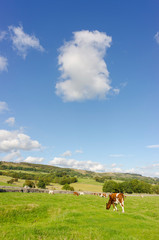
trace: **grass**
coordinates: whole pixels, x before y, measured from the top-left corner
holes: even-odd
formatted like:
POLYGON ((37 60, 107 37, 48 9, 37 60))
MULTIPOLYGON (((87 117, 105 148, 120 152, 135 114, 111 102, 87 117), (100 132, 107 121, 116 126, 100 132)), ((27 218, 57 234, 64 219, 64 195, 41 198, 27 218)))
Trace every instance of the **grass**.
POLYGON ((71 184, 72 187, 74 187, 75 191, 80 191, 78 190, 83 191, 98 192, 102 192, 103 184, 104 183, 100 183, 96 181, 92 178, 78 178, 78 182, 71 184))
POLYGON ((109 200, 96 196, 86 195, 77 197, 72 195, 57 194, 53 195, 36 193, 0 193, 0 235, 1 240, 42 240, 40 239, 55 240, 106 240, 154 240, 158 239, 159 231, 159 210, 158 206, 159 202, 159 197, 147 197, 141 198, 132 196, 125 199, 125 213, 123 214, 119 205, 119 212, 113 212, 112 207, 109 211, 105 209, 105 203, 109 200))

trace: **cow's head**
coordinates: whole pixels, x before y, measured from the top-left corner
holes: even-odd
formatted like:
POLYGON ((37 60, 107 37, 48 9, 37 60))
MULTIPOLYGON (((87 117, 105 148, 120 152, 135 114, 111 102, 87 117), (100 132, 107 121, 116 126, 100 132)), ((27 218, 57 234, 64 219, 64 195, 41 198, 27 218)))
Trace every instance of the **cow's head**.
POLYGON ((110 209, 111 203, 110 198, 107 204, 106 202, 106 208, 107 210, 110 209))

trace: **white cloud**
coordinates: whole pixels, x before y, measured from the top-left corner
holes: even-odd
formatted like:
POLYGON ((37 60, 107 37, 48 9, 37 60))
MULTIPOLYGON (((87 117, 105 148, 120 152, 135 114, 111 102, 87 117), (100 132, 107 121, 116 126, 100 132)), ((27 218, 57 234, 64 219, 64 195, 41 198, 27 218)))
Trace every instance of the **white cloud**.
POLYGON ((45 158, 36 157, 32 157, 30 156, 26 158, 23 162, 32 163, 40 163, 45 160, 43 159, 45 158))
POLYGON ((154 37, 157 43, 159 44, 159 32, 157 32, 154 37))
POLYGON ((151 165, 156 168, 159 168, 159 163, 155 164, 151 165))
POLYGON ((21 150, 25 150, 27 151, 36 149, 40 149, 41 147, 41 146, 38 141, 34 140, 32 140, 28 135, 21 133, 23 132, 18 131, 14 131, 0 130, 0 152, 7 152, 21 150))
POLYGON ((7 34, 7 32, 5 31, 1 31, 0 34, 0 40, 1 42, 4 38, 5 40, 5 38, 7 34))
POLYGON ((124 155, 122 154, 110 154, 109 157, 117 158, 124 157, 124 155))
POLYGON ((72 155, 71 151, 68 150, 62 154, 61 155, 61 156, 66 157, 68 157, 72 155))
MULTIPOLYGON (((59 49, 60 53, 58 59, 59 69, 61 72, 61 80, 56 85, 56 94, 61 97, 65 101, 80 101, 88 99, 100 98, 101 99, 106 98, 107 95, 112 88, 110 85, 109 72, 108 72, 106 63, 104 60, 105 53, 107 48, 109 48, 112 41, 112 38, 105 33, 97 31, 92 32, 83 30, 84 31, 74 32, 74 36, 72 41, 67 42, 59 49)), ((119 90, 115 89, 114 90, 115 93, 119 93, 119 90)))
POLYGON ((8 111, 8 109, 9 111, 8 106, 6 102, 0 102, 0 113, 5 112, 3 111, 8 111))
POLYGON ((118 164, 114 163, 110 166, 114 167, 118 164))
POLYGON ((10 126, 13 126, 15 123, 15 118, 13 117, 8 118, 5 122, 6 123, 10 126))
POLYGON ((120 168, 116 167, 117 168, 113 167, 111 170, 111 172, 117 172, 115 173, 119 172, 123 172, 124 171, 120 168))
POLYGON ((120 89, 114 88, 113 90, 114 94, 118 95, 120 93, 120 89))
POLYGON ((7 161, 5 162, 13 161, 18 162, 22 161, 23 158, 21 156, 20 151, 12 151, 12 152, 8 154, 1 158, 1 161, 7 161))
POLYGON ((152 148, 150 149, 155 148, 159 148, 159 145, 148 145, 147 148, 152 148))
POLYGON ((56 157, 51 161, 50 162, 51 165, 55 165, 63 167, 78 169, 89 170, 89 171, 102 172, 106 171, 106 170, 105 166, 99 163, 90 161, 80 161, 73 159, 69 159, 57 157, 56 157))
POLYGON ((0 56, 0 72, 5 71, 7 71, 8 62, 7 58, 6 58, 2 56, 0 56))
POLYGON ((37 38, 33 35, 26 34, 23 30, 23 28, 21 25, 17 27, 13 26, 9 26, 9 28, 11 35, 11 39, 13 43, 13 47, 16 51, 17 49, 18 54, 21 56, 25 59, 25 58, 27 55, 28 50, 31 48, 35 49, 42 52, 44 51, 44 49, 40 44, 39 39, 37 38))

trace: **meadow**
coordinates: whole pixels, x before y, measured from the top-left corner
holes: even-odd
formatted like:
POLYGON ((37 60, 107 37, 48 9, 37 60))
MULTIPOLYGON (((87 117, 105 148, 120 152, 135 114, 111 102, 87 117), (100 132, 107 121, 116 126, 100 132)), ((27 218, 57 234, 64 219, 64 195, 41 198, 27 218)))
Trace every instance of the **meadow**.
POLYGON ((127 196, 125 200, 125 213, 120 212, 122 207, 118 206, 118 212, 113 212, 112 206, 110 210, 105 210, 105 205, 109 198, 101 198, 97 196, 87 195, 79 196, 79 197, 68 194, 59 194, 51 195, 43 193, 0 193, 0 238, 3 240, 38 240, 42 239, 55 240, 106 240, 154 240, 158 239, 159 233, 159 196, 144 196, 144 198, 132 196, 127 196))

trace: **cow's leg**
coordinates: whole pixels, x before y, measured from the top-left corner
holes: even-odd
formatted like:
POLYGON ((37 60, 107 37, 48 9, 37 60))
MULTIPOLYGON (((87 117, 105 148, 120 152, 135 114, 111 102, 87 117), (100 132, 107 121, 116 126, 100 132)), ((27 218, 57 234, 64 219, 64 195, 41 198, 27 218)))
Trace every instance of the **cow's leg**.
POLYGON ((115 210, 118 211, 117 206, 117 204, 115 204, 115 210))
POLYGON ((122 211, 124 214, 124 207, 123 203, 120 203, 120 206, 122 207, 122 211))
POLYGON ((113 202, 113 209, 114 207, 113 211, 115 211, 115 204, 113 202))
POLYGON ((117 206, 117 204, 115 203, 113 203, 114 212, 115 210, 118 211, 117 206))

